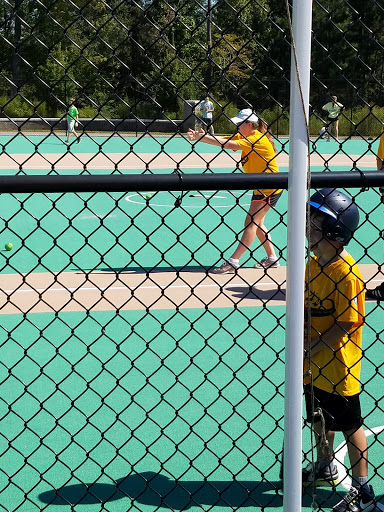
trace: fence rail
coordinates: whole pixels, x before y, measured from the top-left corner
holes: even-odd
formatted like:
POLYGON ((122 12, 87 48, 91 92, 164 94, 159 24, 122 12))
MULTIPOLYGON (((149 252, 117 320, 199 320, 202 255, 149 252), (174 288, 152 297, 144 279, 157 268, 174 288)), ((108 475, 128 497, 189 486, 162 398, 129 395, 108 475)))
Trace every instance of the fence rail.
MULTIPOLYGON (((261 188, 288 189, 288 173, 268 174, 230 174, 220 173, 200 175, 187 174, 176 172, 171 175, 167 174, 145 175, 141 174, 121 175, 73 175, 69 176, 57 175, 38 176, 18 175, 14 176, 10 175, 0 177, 0 192, 7 193, 13 193, 24 192, 29 193, 64 192, 122 192, 154 190, 159 191, 228 190, 247 190, 261 188)), ((329 186, 347 188, 356 188, 377 187, 384 186, 384 171, 362 171, 355 169, 347 172, 339 171, 332 171, 332 175, 320 173, 311 174, 311 188, 323 188, 329 186)))

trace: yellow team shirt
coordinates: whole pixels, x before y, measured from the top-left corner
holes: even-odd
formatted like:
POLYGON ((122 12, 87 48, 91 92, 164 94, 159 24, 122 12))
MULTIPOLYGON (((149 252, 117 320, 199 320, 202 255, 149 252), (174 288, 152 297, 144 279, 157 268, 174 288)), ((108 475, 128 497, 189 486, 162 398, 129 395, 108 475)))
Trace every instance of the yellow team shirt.
MULTIPOLYGON (((238 133, 228 139, 236 141, 242 151, 241 162, 244 172, 249 173, 278 172, 278 168, 275 156, 275 152, 271 143, 266 136, 257 130, 256 130, 254 134, 246 138, 238 133)), ((255 189, 253 194, 268 196, 282 192, 281 190, 271 189, 255 189)))
POLYGON ((382 133, 380 138, 379 145, 377 153, 378 158, 384 161, 384 130, 382 130, 382 133))
MULTIPOLYGON (((348 254, 344 259, 340 259, 326 267, 321 267, 318 263, 318 257, 312 257, 309 265, 310 279, 311 335, 311 339, 317 338, 319 333, 323 333, 331 327, 335 320, 355 323, 349 335, 343 335, 333 350, 326 348, 311 356, 311 368, 314 386, 330 393, 338 393, 344 396, 356 395, 360 389, 360 378, 362 351, 362 327, 364 322, 365 308, 364 304, 365 296, 363 279, 354 259, 348 254)), ((306 359, 304 367, 304 374, 308 369, 308 362, 306 359)), ((308 305, 308 284, 307 282, 306 299, 308 305)), ((309 384, 309 378, 305 377, 304 382, 309 384)), ((308 264, 306 274, 308 277, 308 264)))

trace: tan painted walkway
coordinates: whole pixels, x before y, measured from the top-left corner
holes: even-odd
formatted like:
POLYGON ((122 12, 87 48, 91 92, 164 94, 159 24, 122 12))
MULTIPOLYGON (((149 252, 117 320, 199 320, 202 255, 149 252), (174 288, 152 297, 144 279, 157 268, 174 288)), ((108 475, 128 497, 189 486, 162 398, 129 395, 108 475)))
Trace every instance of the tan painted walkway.
MULTIPOLYGON (((158 271, 147 273, 127 270, 119 273, 111 272, 92 272, 88 274, 79 272, 64 272, 56 275, 49 273, 32 273, 28 275, 8 274, 1 274, 2 287, 0 294, 0 314, 77 311, 133 310, 191 308, 219 308, 262 306, 268 300, 268 307, 285 304, 285 291, 286 267, 281 267, 265 271, 248 268, 240 269, 237 275, 214 275, 201 271, 166 272, 158 271)), ((384 273, 380 272, 377 265, 360 265, 359 267, 369 288, 374 287, 384 279, 384 273)))

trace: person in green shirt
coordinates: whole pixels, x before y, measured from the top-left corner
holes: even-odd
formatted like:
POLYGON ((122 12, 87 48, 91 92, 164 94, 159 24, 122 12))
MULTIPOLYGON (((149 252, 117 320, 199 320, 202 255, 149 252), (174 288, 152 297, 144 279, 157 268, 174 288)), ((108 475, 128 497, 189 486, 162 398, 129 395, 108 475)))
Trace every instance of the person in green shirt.
POLYGON ((341 103, 337 101, 337 96, 332 96, 332 101, 326 104, 321 108, 327 112, 327 115, 326 140, 331 141, 331 136, 338 141, 339 129, 339 116, 344 107, 341 103))
POLYGON ((81 141, 80 136, 78 136, 75 130, 75 129, 78 125, 78 110, 75 105, 75 99, 71 97, 67 113, 67 137, 66 144, 69 144, 71 134, 73 134, 76 138, 78 144, 81 141))

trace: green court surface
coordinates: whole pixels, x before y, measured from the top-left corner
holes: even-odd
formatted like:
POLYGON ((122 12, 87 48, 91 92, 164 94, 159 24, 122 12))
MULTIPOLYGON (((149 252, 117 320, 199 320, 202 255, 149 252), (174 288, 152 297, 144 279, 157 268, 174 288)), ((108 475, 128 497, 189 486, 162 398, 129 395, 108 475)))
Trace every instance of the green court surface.
MULTIPOLYGON (((164 192, 144 191, 143 193, 109 194, 24 194, 2 195, 2 220, 1 239, 12 242, 15 248, 12 253, 2 251, 0 257, 0 272, 15 272, 77 270, 107 269, 145 269, 174 267, 178 268, 215 265, 236 245, 236 234, 241 231, 251 196, 249 192, 199 191, 200 198, 193 192, 184 194, 181 208, 173 207, 180 192, 164 192), (144 200, 147 193, 154 195, 148 203, 144 200)), ((377 228, 382 222, 382 207, 378 205, 378 194, 371 190, 358 195, 357 202, 368 215, 357 233, 357 242, 350 243, 355 258, 364 263, 372 263, 372 257, 365 252, 367 246, 376 259, 382 250, 377 228)), ((162 149, 168 152, 191 151, 191 143, 180 137, 131 137, 127 139, 116 137, 95 137, 104 153, 128 150, 128 145, 136 152, 158 152, 162 149)), ((37 146, 40 153, 49 153, 51 146, 57 151, 57 144, 62 144, 56 137, 32 136, 0 136, 0 141, 6 152, 27 153, 37 146)), ((286 255, 286 227, 287 193, 285 192, 274 211, 269 212, 266 222, 284 262, 286 255)), ((343 152, 353 154, 365 154, 368 150, 367 142, 359 140, 347 140, 342 144, 343 152)), ((99 151, 93 141, 86 137, 81 145, 71 145, 71 151, 99 151)), ((321 140, 316 142, 316 151, 330 153, 337 150, 338 144, 321 140)), ((243 265, 252 266, 255 260, 263 256, 263 250, 255 245, 252 257, 243 265)), ((220 151, 214 146, 196 144, 196 151, 220 151)), ((33 175, 50 173, 51 170, 32 169, 24 172, 33 175)), ((16 166, 12 169, 2 170, 3 174, 15 174, 20 172, 16 166)), ((57 171, 63 174, 78 174, 76 168, 57 171)), ((114 171, 101 169, 95 170, 89 169, 91 173, 106 174, 114 171)), ((151 169, 155 173, 170 173, 173 169, 151 169)), ((185 169, 185 173, 200 173, 202 168, 185 169)), ((233 172, 231 168, 213 170, 215 172, 233 172)), ((323 171, 323 167, 312 167, 313 172, 323 171)), ((136 174, 140 170, 123 171, 136 174)), ((339 166, 335 170, 349 170, 339 166)))
MULTIPOLYGON (((237 242, 237 233, 241 232, 251 197, 251 192, 205 191, 190 192, 183 198, 181 207, 174 208, 175 200, 181 193, 147 191, 142 193, 23 194, 3 194, 1 206, 2 227, 0 231, 0 241, 13 243, 14 251, 0 251, 0 271, 4 273, 27 273, 31 271, 116 270, 131 270, 203 267, 207 269, 229 254, 237 242), (149 192, 153 194, 152 198, 147 202, 144 196, 149 192)), ((356 203, 362 208, 361 225, 350 245, 350 249, 355 258, 362 263, 381 262, 383 249, 380 235, 383 207, 379 202, 379 194, 374 190, 363 192, 357 191, 356 203)), ((286 229, 287 193, 284 192, 275 209, 267 213, 266 224, 285 264, 287 233, 286 229)), ((263 249, 254 242, 252 257, 244 256, 243 266, 251 266, 263 256, 263 249)))
MULTIPOLYGON (((152 512, 159 508, 181 510, 189 506, 219 512, 238 507, 281 509, 282 503, 277 456, 281 449, 284 382, 284 305, 271 308, 215 309, 202 318, 202 310, 184 310, 181 316, 172 311, 136 312, 74 313, 29 315, 26 322, 20 315, 2 316, 1 357, 0 444, 1 455, 0 499, 3 510, 37 511, 48 505, 50 510, 70 510, 70 504, 81 503, 74 510, 98 511, 104 501, 106 510, 115 511, 138 510, 152 512), (276 317, 282 318, 282 325, 276 329, 276 317), (145 479, 152 480, 146 489, 145 479)), ((375 370, 384 364, 384 349, 366 329, 365 356, 362 378, 364 383, 363 406, 366 428, 382 426, 383 378, 375 370)), ((383 434, 370 437, 370 464, 381 468, 383 434)), ((328 489, 319 490, 319 501, 330 498, 324 508, 334 504, 337 499, 328 489)), ((384 493, 382 478, 370 470, 377 496, 384 493)), ((375 314, 375 319, 370 318, 370 326, 381 330, 380 316, 375 314)), ((305 449, 310 450, 309 431, 304 428, 305 449)), ((302 506, 310 508, 312 499, 305 494, 302 506)))
MULTIPOLYGON (((116 135, 104 136, 91 133, 83 135, 81 144, 77 144, 72 136, 70 149, 71 153, 97 153, 100 149, 105 153, 127 153, 131 151, 138 153, 156 153, 163 151, 170 153, 177 153, 190 152, 193 146, 197 152, 212 153, 220 152, 220 148, 205 144, 197 143, 191 144, 185 134, 178 136, 174 135, 156 136, 147 135, 135 136, 116 135)), ((21 134, 9 135, 0 135, 0 149, 8 153, 20 154, 27 153, 32 153, 38 148, 39 153, 64 153, 69 150, 64 143, 65 135, 61 132, 57 134, 31 135, 26 132, 21 134)), ((338 152, 357 155, 362 155, 372 150, 375 154, 378 146, 378 140, 365 141, 364 139, 341 139, 339 144, 335 141, 328 142, 320 139, 311 138, 311 150, 326 154, 338 152)), ((289 142, 286 137, 275 141, 277 151, 289 152, 289 142)))
MULTIPOLYGON (((206 510, 221 512, 229 510, 283 510, 278 456, 283 436, 285 303, 280 305, 239 308, 165 310, 11 315, 1 315, 0 346, 0 510, 31 512, 43 510, 107 511, 206 510)), ((13 241, 13 252, 0 251, 1 273, 81 271, 128 271, 208 268, 229 254, 242 227, 251 192, 195 191, 184 196, 180 209, 173 206, 180 193, 146 191, 142 193, 96 194, 2 194, 0 241, 13 241), (147 193, 154 194, 148 203, 144 198, 147 193)), ((362 404, 366 428, 381 427, 384 389, 383 379, 384 349, 376 333, 382 332, 382 309, 367 302, 367 324, 364 329, 363 395, 362 404)), ((348 249, 360 263, 382 262, 383 245, 380 238, 383 208, 376 191, 350 190, 362 210, 361 225, 348 249)), ((287 192, 265 219, 285 263, 287 235, 287 192)), ((384 486, 381 476, 383 433, 370 437, 370 473, 377 496, 383 496, 384 486)), ((103 146, 117 152, 128 143, 144 152, 160 151, 161 140, 129 138, 129 143, 115 136, 103 146)), ((328 509, 339 499, 328 490, 318 489, 318 501, 328 509)), ((28 152, 20 136, 8 143, 2 136, 1 144, 15 153, 28 152)), ((97 151, 98 144, 85 139, 74 151, 97 151)), ((250 267, 264 253, 255 243, 253 256, 243 263, 250 267)), ((323 152, 337 151, 337 144, 319 141, 323 152)), ((366 151, 354 141, 346 141, 355 155, 366 151)), ((312 497, 305 493, 302 508, 311 509, 312 497)), ((173 139, 165 144, 184 146, 190 148, 189 142, 173 139)), ((305 452, 310 448, 308 428, 304 428, 305 452)), ((50 138, 39 149, 49 152, 50 138)), ((32 147, 44 137, 31 138, 32 147)), ((338 435, 336 445, 343 441, 338 435)))

